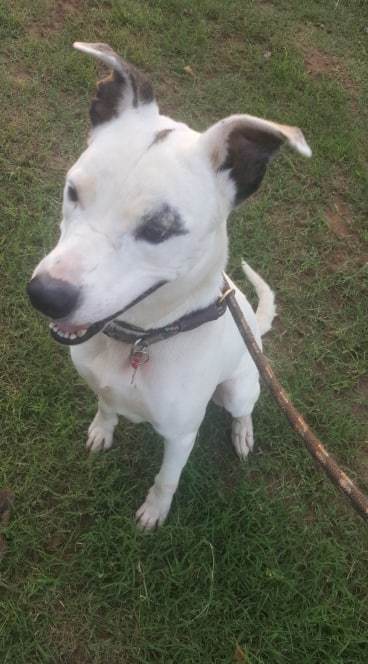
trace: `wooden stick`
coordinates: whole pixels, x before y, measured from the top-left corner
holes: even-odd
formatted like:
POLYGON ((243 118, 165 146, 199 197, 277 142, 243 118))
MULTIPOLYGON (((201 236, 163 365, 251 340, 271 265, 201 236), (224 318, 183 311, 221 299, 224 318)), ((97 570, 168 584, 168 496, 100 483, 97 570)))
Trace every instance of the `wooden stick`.
POLYGON ((288 396, 276 377, 270 364, 258 345, 236 299, 234 290, 224 274, 225 283, 229 290, 226 295, 227 304, 242 337, 262 377, 267 384, 277 403, 286 416, 291 426, 303 439, 309 452, 323 468, 326 473, 332 481, 350 500, 354 508, 364 519, 368 521, 368 498, 338 465, 318 438, 313 432, 297 409, 293 405, 288 396))

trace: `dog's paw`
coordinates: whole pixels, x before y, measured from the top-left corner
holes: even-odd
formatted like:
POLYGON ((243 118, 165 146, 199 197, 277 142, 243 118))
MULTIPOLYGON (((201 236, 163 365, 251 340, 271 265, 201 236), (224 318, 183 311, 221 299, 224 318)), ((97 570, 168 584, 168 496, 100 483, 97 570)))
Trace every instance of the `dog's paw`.
POLYGON ((232 419, 232 441, 236 452, 240 459, 244 460, 253 449, 254 443, 252 420, 251 415, 232 419))
POLYGON ((107 425, 99 413, 97 413, 88 430, 88 436, 86 446, 87 450, 94 453, 108 450, 112 446, 113 440, 113 427, 107 425))
POLYGON ((172 493, 168 494, 158 493, 154 484, 149 491, 145 501, 141 507, 137 510, 136 514, 137 526, 143 530, 149 530, 154 528, 163 524, 169 512, 172 499, 172 493))
POLYGON ((108 450, 112 446, 113 440, 113 434, 105 429, 95 426, 97 427, 90 427, 88 434, 88 438, 86 443, 86 447, 88 451, 94 453, 108 450))

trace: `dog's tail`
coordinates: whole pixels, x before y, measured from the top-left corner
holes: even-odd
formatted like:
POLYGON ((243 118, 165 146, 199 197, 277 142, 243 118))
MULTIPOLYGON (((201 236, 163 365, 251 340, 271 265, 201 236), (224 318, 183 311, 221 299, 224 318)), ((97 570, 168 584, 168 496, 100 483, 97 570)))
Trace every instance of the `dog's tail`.
POLYGON ((245 261, 242 261, 242 266, 244 273, 253 286, 259 299, 256 315, 261 335, 266 334, 271 328, 273 320, 276 314, 275 297, 273 292, 267 283, 261 278, 259 274, 252 269, 245 261))

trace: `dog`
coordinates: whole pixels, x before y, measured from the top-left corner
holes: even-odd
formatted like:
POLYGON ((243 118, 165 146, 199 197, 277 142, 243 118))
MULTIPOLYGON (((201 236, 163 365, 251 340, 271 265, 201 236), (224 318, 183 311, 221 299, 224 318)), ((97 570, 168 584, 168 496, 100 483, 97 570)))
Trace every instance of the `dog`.
MULTIPOLYGON (((226 223, 229 212, 259 188, 269 162, 284 142, 306 157, 312 153, 299 129, 247 115, 231 115, 201 133, 160 114, 151 85, 143 74, 116 54, 107 44, 76 42, 73 47, 101 61, 112 71, 99 84, 90 108, 91 128, 88 146, 66 175, 60 238, 54 249, 38 264, 27 287, 31 304, 51 319, 50 328, 53 339, 70 347, 71 357, 77 370, 98 397, 98 410, 88 430, 87 449, 93 452, 110 449, 119 414, 134 422, 149 422, 164 439, 163 464, 135 518, 142 529, 150 529, 165 522, 181 474, 192 449, 210 399, 225 408, 232 416, 232 441, 241 460, 253 449, 252 411, 260 392, 258 371, 239 334, 223 296, 223 276, 228 254, 226 223)), ((274 293, 261 277, 244 262, 243 267, 260 300, 256 313, 235 284, 236 298, 260 347, 262 335, 270 329, 275 312, 274 293)))

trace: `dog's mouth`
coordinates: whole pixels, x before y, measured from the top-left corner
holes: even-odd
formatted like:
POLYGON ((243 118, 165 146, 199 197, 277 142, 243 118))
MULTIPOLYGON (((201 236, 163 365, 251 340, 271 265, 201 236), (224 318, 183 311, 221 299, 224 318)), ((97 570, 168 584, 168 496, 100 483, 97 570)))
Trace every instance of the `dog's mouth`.
POLYGON ((90 339, 103 330, 107 324, 147 297, 159 288, 167 283, 167 281, 160 281, 155 284, 137 297, 122 309, 103 319, 94 323, 82 325, 74 326, 52 321, 49 324, 50 333, 54 340, 61 344, 71 346, 83 343, 90 339))
POLYGON ((50 333, 53 338, 60 343, 66 345, 77 345, 83 343, 102 330, 105 325, 105 321, 98 322, 91 325, 69 326, 58 323, 52 320, 49 324, 50 333))

